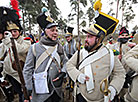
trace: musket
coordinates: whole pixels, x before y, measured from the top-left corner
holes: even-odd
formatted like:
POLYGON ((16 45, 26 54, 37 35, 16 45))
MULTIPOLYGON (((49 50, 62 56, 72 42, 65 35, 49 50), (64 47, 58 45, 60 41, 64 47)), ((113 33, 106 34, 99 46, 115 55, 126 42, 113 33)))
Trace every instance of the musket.
POLYGON ((77 64, 76 68, 79 69, 78 67, 79 67, 80 54, 80 50, 81 42, 79 29, 79 6, 80 0, 78 0, 78 9, 77 22, 78 34, 78 41, 79 45, 78 43, 78 49, 77 60, 77 64))
MULTIPOLYGON (((80 0, 78 0, 78 9, 77 7, 78 11, 77 17, 77 21, 78 35, 78 41, 79 45, 78 43, 78 48, 77 51, 78 49, 77 57, 77 61, 76 68, 79 69, 79 65, 80 57, 80 50, 81 42, 79 28, 79 6, 80 0)), ((73 100, 76 101, 76 97, 77 93, 76 95, 77 91, 77 88, 76 90, 77 86, 77 82, 74 86, 74 90, 75 96, 74 94, 75 98, 74 96, 73 100)))
POLYGON ((104 102, 110 102, 110 99, 108 95, 109 95, 110 91, 109 89, 108 91, 108 81, 106 77, 105 80, 104 78, 100 84, 100 90, 104 95, 104 102), (104 84, 104 90, 102 87, 104 84))
POLYGON ((27 93, 27 90, 25 86, 25 83, 23 75, 21 66, 18 55, 16 47, 14 40, 14 38, 11 38, 11 42, 12 46, 11 46, 13 53, 13 54, 15 61, 15 66, 17 70, 21 83, 23 90, 23 92, 25 100, 29 100, 29 102, 30 102, 30 99, 27 93))
MULTIPOLYGON (((119 49, 119 53, 121 54, 119 54, 121 57, 122 59, 122 42, 120 42, 119 49)), ((121 59, 120 60, 121 62, 121 59)))

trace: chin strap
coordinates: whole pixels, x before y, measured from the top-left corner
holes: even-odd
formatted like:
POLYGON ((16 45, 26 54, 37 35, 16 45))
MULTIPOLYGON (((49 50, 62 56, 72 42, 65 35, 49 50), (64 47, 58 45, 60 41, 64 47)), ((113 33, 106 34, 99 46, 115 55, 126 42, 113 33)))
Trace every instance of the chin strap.
POLYGON ((105 33, 103 31, 99 32, 99 34, 97 36, 99 39, 97 43, 97 45, 96 43, 90 51, 92 51, 96 50, 98 46, 102 43, 104 38, 105 38, 105 33))

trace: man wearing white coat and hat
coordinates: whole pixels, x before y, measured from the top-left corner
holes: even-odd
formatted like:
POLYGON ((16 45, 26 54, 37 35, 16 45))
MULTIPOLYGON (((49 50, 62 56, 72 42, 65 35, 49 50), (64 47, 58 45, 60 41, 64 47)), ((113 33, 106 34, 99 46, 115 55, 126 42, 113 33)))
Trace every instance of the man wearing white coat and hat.
POLYGON ((125 71, 122 65, 119 61, 117 57, 113 55, 113 52, 105 46, 102 42, 105 36, 114 32, 115 29, 118 22, 118 20, 104 13, 100 12, 99 11, 99 16, 95 19, 96 23, 92 25, 86 30, 82 30, 86 35, 85 44, 85 48, 81 50, 79 55, 80 59, 79 58, 79 63, 77 63, 78 52, 75 53, 72 57, 67 63, 67 71, 72 80, 76 83, 74 91, 76 100, 74 101, 81 102, 108 102, 113 100, 115 96, 115 95, 119 94, 120 91, 123 86, 125 79, 125 71))

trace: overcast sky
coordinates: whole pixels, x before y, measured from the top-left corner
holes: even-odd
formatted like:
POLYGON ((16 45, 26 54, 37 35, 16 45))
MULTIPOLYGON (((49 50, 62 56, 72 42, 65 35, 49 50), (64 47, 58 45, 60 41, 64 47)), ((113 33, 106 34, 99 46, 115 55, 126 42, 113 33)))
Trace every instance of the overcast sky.
MULTIPOLYGON (((71 9, 70 5, 69 0, 62 0, 62 3, 61 0, 55 0, 57 1, 57 5, 58 7, 61 11, 64 16, 64 17, 68 17, 67 16, 69 13, 71 9)), ((133 5, 133 9, 135 14, 136 14, 135 19, 127 26, 129 26, 129 30, 133 30, 132 29, 137 23, 138 25, 138 11, 137 13, 138 8, 138 4, 134 4, 136 5, 133 5)), ((101 0, 102 4, 102 10, 101 11, 105 13, 108 13, 110 9, 110 7, 107 0, 101 0)), ((119 9, 118 15, 119 23, 121 24, 122 15, 122 11, 120 10, 119 9)), ((115 1, 113 7, 112 5, 113 9, 113 12, 116 13, 116 8, 117 10, 116 3, 115 1)), ((90 2, 88 0, 88 5, 91 6, 90 2)), ((114 17, 116 17, 115 14, 114 17)), ((83 11, 85 11, 84 9, 83 11)))
MULTIPOLYGON (((55 0, 59 9, 60 9, 61 13, 61 15, 65 18, 67 18, 67 15, 71 12, 71 8, 70 5, 69 0, 55 0)), ((129 30, 131 30, 137 23, 138 25, 138 11, 137 13, 138 8, 138 4, 134 4, 136 5, 133 5, 134 12, 136 13, 136 17, 135 18, 128 26, 129 26, 129 30)), ((101 0, 102 4, 102 10, 101 11, 105 13, 109 12, 110 8, 108 5, 107 0, 101 0)), ((7 6, 8 7, 10 3, 10 0, 0 0, 0 6, 7 6)), ((122 16, 121 18, 122 13, 123 12, 119 11, 118 16, 118 18, 120 22, 118 23, 121 23, 122 16)), ((113 9, 116 14, 116 3, 114 3, 113 8, 113 9)), ((89 7, 91 5, 89 1, 88 2, 89 7)), ((85 9, 87 8, 83 8, 83 11, 87 10, 85 9)), ((75 26, 74 24, 75 28, 77 28, 76 24, 75 26)), ((69 25, 71 25, 70 23, 69 25)))

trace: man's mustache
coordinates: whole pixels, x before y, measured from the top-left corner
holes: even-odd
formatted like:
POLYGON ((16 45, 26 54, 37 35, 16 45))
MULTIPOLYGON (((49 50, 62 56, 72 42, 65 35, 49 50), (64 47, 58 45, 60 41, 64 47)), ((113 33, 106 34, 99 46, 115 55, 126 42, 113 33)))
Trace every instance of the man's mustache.
POLYGON ((87 43, 89 46, 89 42, 85 41, 85 45, 87 43))

